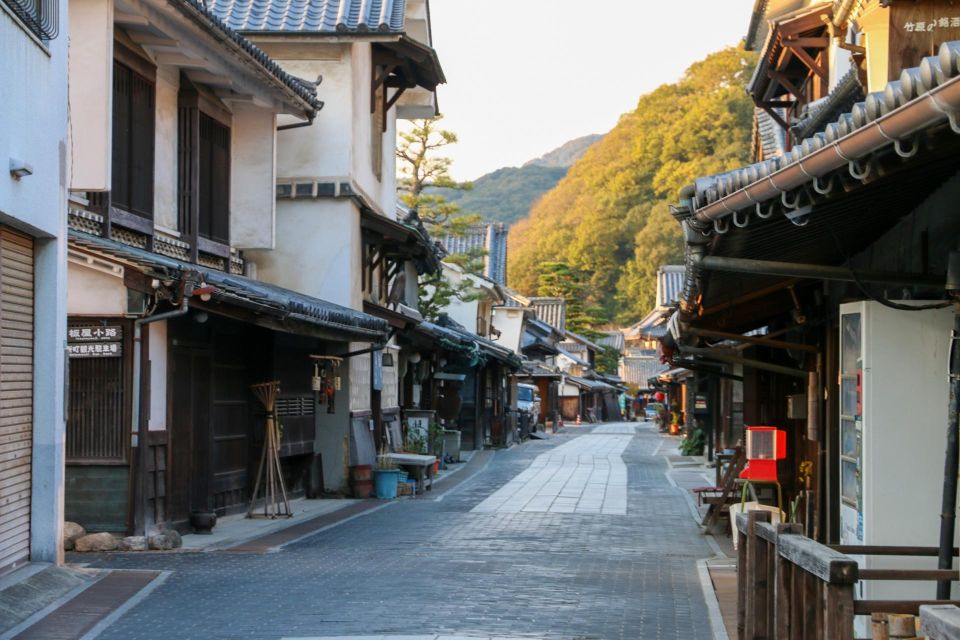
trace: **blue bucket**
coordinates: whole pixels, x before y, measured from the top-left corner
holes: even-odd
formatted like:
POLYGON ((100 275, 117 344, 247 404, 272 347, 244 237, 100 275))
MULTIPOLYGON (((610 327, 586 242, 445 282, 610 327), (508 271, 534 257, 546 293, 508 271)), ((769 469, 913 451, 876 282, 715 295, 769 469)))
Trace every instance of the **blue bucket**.
POLYGON ((376 497, 380 499, 393 499, 397 497, 398 487, 398 483, 401 472, 397 469, 387 469, 385 470, 376 470, 374 474, 376 497))

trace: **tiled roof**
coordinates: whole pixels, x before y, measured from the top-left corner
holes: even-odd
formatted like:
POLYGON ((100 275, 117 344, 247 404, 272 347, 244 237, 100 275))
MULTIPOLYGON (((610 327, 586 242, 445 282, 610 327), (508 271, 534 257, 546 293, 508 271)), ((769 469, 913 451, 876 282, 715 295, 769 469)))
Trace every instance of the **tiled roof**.
MULTIPOLYGON (((851 110, 840 115, 835 122, 828 123, 822 133, 817 133, 797 144, 784 156, 767 160, 730 171, 697 179, 693 204, 695 214, 715 204, 725 209, 724 216, 730 215, 729 203, 717 204, 721 200, 757 183, 775 184, 777 180, 768 178, 815 154, 836 149, 839 141, 909 103, 919 100, 942 85, 954 82, 960 74, 957 61, 960 56, 960 41, 941 43, 938 55, 924 58, 920 67, 904 69, 899 79, 888 82, 884 90, 869 93, 864 101, 854 104, 851 110)), ((941 107, 942 118, 947 119, 945 107, 941 107)), ((892 139, 887 139, 886 144, 892 144, 892 139)))
MULTIPOLYGON (((484 276, 499 284, 504 285, 506 281, 507 235, 507 229, 503 223, 472 224, 464 234, 455 236, 451 235, 443 237, 440 242, 449 255, 474 253, 475 255, 484 252, 484 276)), ((512 305, 508 299, 507 305, 512 305)))
POLYGON ((623 353, 625 346, 625 342, 624 333, 621 331, 604 331, 602 334, 596 341, 600 346, 610 348, 619 353, 623 353))
POLYGON ((669 365, 663 364, 654 358, 638 358, 624 357, 620 373, 625 383, 638 385, 642 389, 648 388, 648 382, 649 378, 654 377, 667 370, 669 365))
POLYGON ((675 304, 681 297, 683 290, 685 269, 684 265, 663 265, 658 269, 657 278, 657 288, 656 303, 658 307, 666 307, 675 304))
MULTIPOLYGON (((863 99, 863 88, 860 82, 857 67, 852 67, 838 82, 834 89, 828 96, 807 105, 801 118, 791 125, 791 134, 795 140, 801 140, 822 131, 828 123, 837 119, 841 113, 849 111, 856 102, 863 99)), ((783 129, 777 125, 776 129, 783 135, 783 129)))
POLYGON ((547 297, 534 297, 529 299, 538 319, 563 332, 565 331, 565 301, 563 298, 547 297))
MULTIPOLYGON (((754 113, 755 117, 755 153, 761 150, 762 156, 758 153, 756 157, 767 159, 781 156, 786 150, 786 133, 780 125, 768 112, 756 106, 754 113)), ((776 108, 772 110, 781 117, 785 119, 785 110, 776 108)))
POLYGON ((211 297, 213 302, 253 311, 253 314, 278 318, 282 321, 293 320, 358 339, 382 341, 386 336, 389 325, 380 318, 274 285, 242 276, 230 274, 193 264, 186 263, 112 240, 70 230, 69 241, 76 246, 116 258, 151 272, 161 271, 173 275, 193 271, 198 272, 206 283, 216 288, 211 297))
POLYGON ((402 33, 404 28, 406 0, 209 0, 208 6, 233 29, 242 31, 337 33, 402 33))
POLYGON ((173 5, 204 26, 215 30, 219 34, 235 44, 258 65, 309 105, 314 110, 320 110, 324 103, 317 98, 315 85, 286 72, 262 50, 240 34, 229 24, 224 20, 222 15, 214 9, 214 3, 205 4, 197 0, 174 0, 173 5))

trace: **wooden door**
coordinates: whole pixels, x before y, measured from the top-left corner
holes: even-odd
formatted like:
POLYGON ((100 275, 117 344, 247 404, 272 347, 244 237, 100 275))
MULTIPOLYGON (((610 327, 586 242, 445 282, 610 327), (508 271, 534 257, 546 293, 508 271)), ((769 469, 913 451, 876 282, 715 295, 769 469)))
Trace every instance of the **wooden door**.
POLYGON ((0 574, 27 562, 29 558, 31 499, 33 388, 34 247, 32 238, 0 225, 0 574))
POLYGON ((210 397, 212 360, 210 350, 173 347, 170 352, 169 385, 170 392, 171 446, 169 506, 171 519, 174 527, 186 528, 191 510, 209 510, 210 481, 208 460, 210 456, 210 397))

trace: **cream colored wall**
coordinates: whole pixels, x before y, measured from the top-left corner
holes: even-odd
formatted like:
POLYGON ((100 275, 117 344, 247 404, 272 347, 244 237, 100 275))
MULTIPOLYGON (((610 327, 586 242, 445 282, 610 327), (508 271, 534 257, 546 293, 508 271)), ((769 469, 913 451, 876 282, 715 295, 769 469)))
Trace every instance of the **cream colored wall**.
MULTIPOLYGON (((353 94, 351 90, 351 54, 349 45, 335 44, 309 44, 290 46, 279 44, 261 43, 262 47, 289 73, 312 81, 322 76, 323 80, 318 89, 318 96, 324 103, 324 107, 317 115, 313 126, 277 132, 277 174, 280 178, 303 177, 322 178, 345 177, 350 173, 352 149, 351 115, 353 111, 353 94)), ((290 117, 280 117, 281 124, 297 122, 290 117)))
POLYGON ((275 165, 276 153, 276 114, 272 111, 241 103, 234 103, 231 133, 230 218, 230 233, 231 245, 239 249, 272 249, 275 243, 276 217, 275 185, 276 181, 275 165))
POLYGON ((500 337, 496 340, 499 344, 509 348, 516 353, 520 353, 524 322, 524 314, 523 310, 515 307, 495 307, 493 311, 493 326, 501 333, 500 337))
POLYGON ((178 113, 179 69, 168 66, 160 66, 157 71, 157 79, 155 95, 156 112, 155 119, 155 152, 154 215, 155 225, 168 232, 176 233, 178 229, 178 207, 177 203, 178 191, 178 113))
POLYGON ((115 274, 106 273, 99 269, 88 267, 78 263, 71 259, 68 266, 67 313, 72 316, 123 316, 127 310, 127 290, 124 285, 122 272, 115 274))
POLYGON ((103 98, 112 94, 113 26, 113 0, 69 0, 70 61, 69 68, 69 91, 72 144, 72 175, 70 188, 85 191, 103 191, 111 189, 111 151, 112 102, 103 98))
POLYGON ((857 21, 858 25, 864 33, 867 52, 867 70, 868 92, 883 91, 888 81, 889 65, 889 34, 890 8, 874 5, 860 16, 857 21))
POLYGON ((149 409, 148 429, 152 431, 161 431, 167 429, 167 342, 168 330, 167 321, 163 320, 149 325, 148 331, 150 378, 151 387, 149 409))
POLYGON ((361 256, 359 211, 353 203, 347 200, 305 199, 301 200, 281 200, 277 202, 276 248, 268 251, 255 250, 246 252, 246 257, 256 263, 258 279, 358 310, 362 309, 361 286, 361 256))

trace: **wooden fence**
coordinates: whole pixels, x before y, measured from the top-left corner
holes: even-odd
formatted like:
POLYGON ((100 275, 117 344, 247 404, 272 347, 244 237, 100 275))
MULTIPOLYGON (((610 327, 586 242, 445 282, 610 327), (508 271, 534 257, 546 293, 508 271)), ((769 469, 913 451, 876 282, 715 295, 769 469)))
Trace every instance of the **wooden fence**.
POLYGON ((921 604, 960 604, 960 601, 914 600, 854 600, 854 587, 859 580, 958 580, 958 571, 927 569, 860 569, 856 560, 845 554, 922 557, 938 555, 936 547, 848 546, 828 547, 802 535, 801 525, 795 524, 771 524, 769 512, 757 511, 737 515, 738 555, 738 640, 854 640, 854 616, 883 612, 918 615, 921 604))

